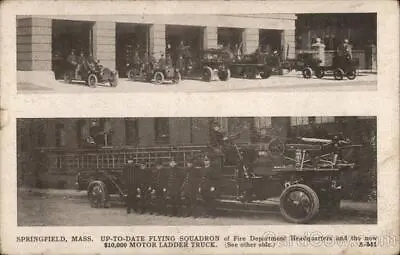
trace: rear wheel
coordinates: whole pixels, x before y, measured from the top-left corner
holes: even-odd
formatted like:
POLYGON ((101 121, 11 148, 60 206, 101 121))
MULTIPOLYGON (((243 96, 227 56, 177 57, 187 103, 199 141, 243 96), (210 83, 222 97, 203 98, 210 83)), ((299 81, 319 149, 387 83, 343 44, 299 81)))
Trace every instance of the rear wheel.
POLYGON ((218 78, 222 81, 226 81, 230 78, 231 74, 229 68, 224 68, 218 71, 218 78))
POLYGON ((312 77, 312 69, 310 67, 306 67, 308 68, 304 68, 302 71, 302 74, 304 78, 309 79, 312 77))
POLYGON ((87 81, 89 86, 89 87, 94 88, 98 85, 97 84, 98 80, 96 75, 95 74, 90 74, 88 77, 87 81))
POLYGON ((270 77, 272 72, 272 69, 269 67, 264 67, 264 69, 260 74, 262 79, 266 79, 270 77))
POLYGON ((209 82, 210 81, 211 81, 213 71, 210 67, 206 66, 204 67, 203 68, 202 79, 205 81, 209 82))
POLYGON ((303 184, 295 184, 286 188, 282 193, 280 197, 280 209, 281 213, 286 220, 293 223, 302 224, 309 222, 315 218, 319 211, 319 199, 315 191, 308 186, 303 184))
POLYGON ((164 74, 162 72, 159 71, 155 72, 155 73, 153 77, 156 84, 162 84, 164 81, 164 74))
POLYGON ((346 75, 346 77, 350 80, 354 80, 356 77, 356 70, 352 69, 353 70, 348 71, 346 75))
POLYGON ((334 79, 337 80, 343 80, 344 74, 344 73, 343 69, 339 68, 337 68, 336 70, 335 68, 333 75, 334 75, 334 79))
POLYGON ((323 69, 320 67, 318 68, 316 68, 315 73, 316 77, 320 79, 323 78, 325 74, 323 69))

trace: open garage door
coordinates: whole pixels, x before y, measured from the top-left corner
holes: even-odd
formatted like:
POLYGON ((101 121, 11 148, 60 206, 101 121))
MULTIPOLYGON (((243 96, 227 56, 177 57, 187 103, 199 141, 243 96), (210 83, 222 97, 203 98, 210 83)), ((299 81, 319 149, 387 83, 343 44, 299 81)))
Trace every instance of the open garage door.
POLYGON ((182 46, 187 46, 187 48, 191 57, 193 61, 199 59, 200 54, 203 49, 203 27, 190 26, 172 25, 166 25, 166 52, 170 51, 171 56, 173 63, 176 63, 179 53, 179 48, 182 46))
POLYGON ((233 51, 231 52, 236 52, 238 48, 242 48, 243 36, 243 29, 239 28, 229 28, 221 27, 219 28, 218 29, 218 47, 225 47, 229 48, 233 51))
POLYGON ((140 59, 143 59, 145 55, 148 56, 149 52, 149 25, 144 24, 126 23, 116 23, 116 68, 118 72, 120 77, 127 77, 127 64, 131 64, 136 53, 137 52, 140 59))
POLYGON ((65 67, 66 60, 71 51, 75 49, 77 56, 82 52, 87 56, 92 53, 92 36, 93 22, 85 21, 59 20, 52 20, 52 70, 54 71, 56 79, 62 79, 65 67))
MULTIPOLYGON (((262 52, 269 53, 271 53, 276 50, 282 54, 287 54, 283 52, 282 53, 283 48, 282 41, 282 35, 283 31, 281 30, 260 29, 259 32, 259 44, 262 52)), ((293 50, 295 49, 290 49, 293 50)))

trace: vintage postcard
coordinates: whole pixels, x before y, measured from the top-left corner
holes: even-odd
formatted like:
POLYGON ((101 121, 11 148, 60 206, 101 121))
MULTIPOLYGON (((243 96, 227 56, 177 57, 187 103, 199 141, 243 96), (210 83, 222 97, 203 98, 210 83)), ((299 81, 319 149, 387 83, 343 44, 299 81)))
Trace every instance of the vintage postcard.
POLYGON ((393 1, 236 1, 6 1, 1 4, 1 122, 0 126, 1 190, 1 253, 8 254, 396 254, 400 251, 399 220, 399 147, 399 5, 393 1))

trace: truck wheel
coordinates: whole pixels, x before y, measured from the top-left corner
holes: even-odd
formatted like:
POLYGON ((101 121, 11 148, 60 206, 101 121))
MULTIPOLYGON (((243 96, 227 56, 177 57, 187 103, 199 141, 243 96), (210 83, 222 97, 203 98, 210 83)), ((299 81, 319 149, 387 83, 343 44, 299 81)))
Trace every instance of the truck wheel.
POLYGON ((105 186, 103 183, 99 182, 100 183, 96 183, 90 186, 88 190, 88 197, 91 207, 96 208, 102 208, 106 207, 107 192, 106 191, 105 186))
POLYGON ((323 69, 320 67, 318 68, 316 68, 315 73, 316 77, 320 79, 323 78, 325 74, 323 69))
POLYGON ((218 78, 222 81, 227 81, 230 77, 230 73, 231 75, 229 68, 224 69, 220 70, 218 72, 218 78))
POLYGON ((94 74, 90 74, 87 79, 88 85, 89 87, 94 88, 98 85, 97 84, 98 80, 96 75, 94 74))
POLYGON ((310 79, 312 76, 312 69, 309 67, 307 67, 303 69, 302 72, 303 78, 308 79, 310 79))
POLYGON ((337 68, 336 70, 335 68, 333 75, 334 75, 334 79, 337 80, 343 80, 344 74, 344 73, 343 69, 339 68, 337 68))
POLYGON ((210 67, 206 66, 204 67, 203 68, 202 79, 205 81, 210 82, 212 77, 213 71, 210 67))
POLYGON ((348 71, 346 75, 346 77, 350 80, 354 80, 356 77, 356 70, 352 69, 353 70, 348 71))
POLYGON ((153 77, 156 84, 162 84, 164 80, 164 76, 162 72, 159 71, 155 72, 155 73, 153 77))
POLYGON ((286 188, 282 193, 280 197, 280 210, 282 215, 288 222, 300 224, 304 224, 309 222, 315 218, 319 211, 319 199, 315 191, 308 186, 303 184, 295 184, 286 188))
POLYGON ((265 67, 264 69, 260 74, 262 79, 266 79, 270 77, 272 72, 271 68, 269 67, 265 67))

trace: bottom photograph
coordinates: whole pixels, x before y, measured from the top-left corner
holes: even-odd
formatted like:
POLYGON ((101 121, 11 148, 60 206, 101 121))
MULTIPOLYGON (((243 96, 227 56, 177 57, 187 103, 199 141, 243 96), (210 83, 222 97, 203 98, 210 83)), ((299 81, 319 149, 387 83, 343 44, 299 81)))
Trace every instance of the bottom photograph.
POLYGON ((166 117, 110 118, 17 118, 17 142, 18 226, 121 226, 144 225, 262 225, 297 224, 377 224, 377 125, 375 116, 294 116, 246 117, 166 117))

